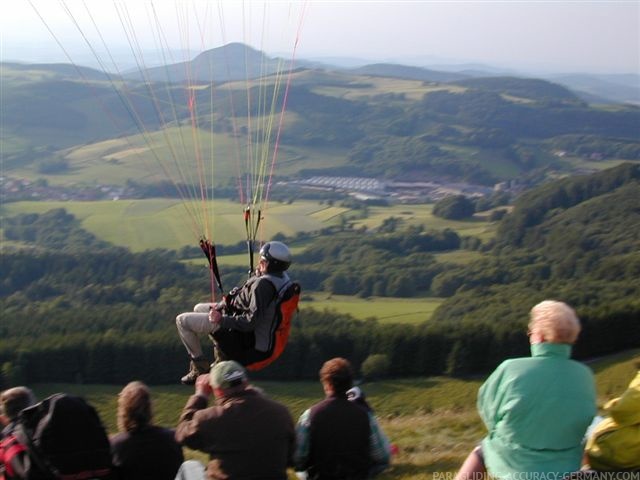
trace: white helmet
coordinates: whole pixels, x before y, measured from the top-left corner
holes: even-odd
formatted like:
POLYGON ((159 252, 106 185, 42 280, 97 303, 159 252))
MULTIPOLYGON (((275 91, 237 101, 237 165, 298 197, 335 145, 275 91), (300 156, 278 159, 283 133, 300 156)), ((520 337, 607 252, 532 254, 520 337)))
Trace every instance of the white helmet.
POLYGON ((291 263, 291 256, 289 248, 284 243, 277 241, 271 241, 264 244, 260 250, 260 256, 268 262, 268 271, 274 271, 279 272, 287 270, 291 263))

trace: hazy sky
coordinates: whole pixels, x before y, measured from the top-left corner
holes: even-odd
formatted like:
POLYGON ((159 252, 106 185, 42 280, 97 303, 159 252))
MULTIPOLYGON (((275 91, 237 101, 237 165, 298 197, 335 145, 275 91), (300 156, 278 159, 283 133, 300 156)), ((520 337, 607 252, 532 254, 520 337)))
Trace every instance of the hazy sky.
MULTIPOLYGON (((290 1, 210 0, 116 0, 32 0, 38 12, 73 59, 81 64, 92 53, 82 35, 99 54, 103 38, 113 52, 130 49, 133 36, 143 49, 152 49, 166 40, 169 52, 183 48, 199 51, 233 41, 245 42, 270 54, 290 53, 299 37, 296 55, 300 58, 335 57, 355 57, 373 61, 390 61, 423 65, 460 62, 477 62, 496 66, 545 71, 586 71, 602 73, 640 73, 640 1, 553 1, 476 1, 328 0, 290 1), (65 11, 66 5, 83 32, 81 34, 65 11)), ((66 61, 64 54, 27 0, 3 1, 0 12, 1 56, 3 60, 66 61)))

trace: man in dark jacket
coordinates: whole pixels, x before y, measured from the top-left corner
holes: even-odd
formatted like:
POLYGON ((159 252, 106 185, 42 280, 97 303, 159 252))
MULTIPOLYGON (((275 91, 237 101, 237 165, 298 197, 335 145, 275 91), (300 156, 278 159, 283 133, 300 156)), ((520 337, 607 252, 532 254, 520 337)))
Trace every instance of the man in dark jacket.
POLYGON ((359 480, 369 478, 385 469, 390 463, 390 446, 386 437, 379 427, 371 410, 360 403, 348 400, 347 391, 352 387, 353 375, 350 363, 345 358, 335 358, 325 362, 320 371, 320 378, 326 398, 303 413, 298 421, 297 432, 297 444, 294 460, 296 470, 306 472, 310 480, 359 480))
POLYGON ((287 467, 291 465, 295 439, 294 424, 288 409, 283 405, 266 397, 262 392, 249 384, 245 369, 236 361, 223 361, 216 364, 208 375, 200 375, 196 382, 195 395, 191 396, 184 408, 176 432, 176 440, 187 447, 209 453, 210 459, 207 468, 207 478, 212 479, 240 478, 244 479, 287 480, 287 467), (217 403, 208 408, 208 399, 213 391, 217 403))

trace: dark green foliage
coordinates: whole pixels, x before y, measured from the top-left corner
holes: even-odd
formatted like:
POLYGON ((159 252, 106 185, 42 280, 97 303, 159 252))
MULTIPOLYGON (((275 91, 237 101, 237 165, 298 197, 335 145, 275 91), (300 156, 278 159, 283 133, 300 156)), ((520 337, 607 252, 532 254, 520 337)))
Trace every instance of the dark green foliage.
POLYGON ((73 215, 67 213, 65 209, 54 209, 42 214, 28 214, 6 219, 4 223, 4 235, 8 240, 27 241, 40 247, 60 251, 68 250, 73 251, 104 249, 108 246, 105 242, 99 240, 93 235, 79 227, 79 223, 73 215))
POLYGON ((389 360, 386 354, 372 354, 362 363, 362 377, 368 380, 374 380, 386 377, 388 375, 389 367, 389 360))
POLYGON ((345 232, 327 237, 321 237, 309 248, 296 264, 296 274, 307 288, 311 290, 323 289, 332 293, 345 295, 409 297, 426 294, 430 291, 432 278, 444 269, 445 265, 437 262, 429 252, 445 251, 459 249, 461 240, 458 235, 451 230, 437 231, 424 231, 418 228, 410 228, 390 234, 370 235, 365 236, 354 232, 345 232))
POLYGON ((434 215, 442 218, 454 220, 460 220, 472 217, 475 212, 475 206, 473 201, 463 195, 451 195, 453 196, 448 196, 436 203, 433 210, 434 215))
POLYGON ((66 172, 68 168, 68 160, 61 158, 56 158, 54 159, 46 160, 39 163, 37 169, 38 173, 47 174, 61 174, 66 172))
MULTIPOLYGON (((627 163, 598 174, 568 178, 527 192, 516 201, 513 212, 505 218, 500 227, 498 237, 498 242, 504 245, 511 245, 518 246, 522 244, 526 232, 531 228, 536 226, 557 209, 566 209, 592 198, 611 192, 616 188, 629 182, 640 179, 640 165, 627 163)), ((619 223, 619 219, 612 218, 611 221, 619 223)))
POLYGON ((447 117, 450 123, 454 118, 457 123, 469 126, 502 130, 513 137, 547 138, 580 132, 594 135, 619 137, 636 140, 640 120, 640 109, 631 109, 615 112, 594 109, 562 101, 547 103, 524 104, 511 102, 495 92, 484 90, 468 90, 463 93, 452 93, 445 91, 434 92, 426 95, 423 101, 423 107, 440 115, 439 120, 444 123, 447 117))

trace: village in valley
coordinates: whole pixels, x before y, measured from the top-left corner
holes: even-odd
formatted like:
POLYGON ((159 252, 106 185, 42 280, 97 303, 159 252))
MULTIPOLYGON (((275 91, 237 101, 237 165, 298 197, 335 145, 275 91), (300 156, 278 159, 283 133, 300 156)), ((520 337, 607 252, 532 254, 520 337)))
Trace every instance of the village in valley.
MULTIPOLYGON (((415 182, 387 180, 366 177, 314 176, 297 180, 277 182, 289 190, 297 190, 304 198, 304 192, 333 192, 339 195, 348 195, 360 201, 382 201, 386 203, 395 203, 414 204, 435 202, 449 195, 463 195, 469 197, 480 197, 490 195, 495 192, 518 193, 526 186, 514 180, 495 184, 493 187, 456 182, 447 182, 442 180, 422 181, 415 182)), ((66 201, 88 201, 134 199, 146 198, 146 193, 138 186, 133 184, 124 186, 95 183, 89 184, 54 185, 43 179, 33 181, 29 179, 9 176, 0 176, 0 198, 5 202, 33 200, 66 201)))

